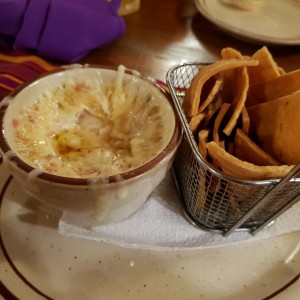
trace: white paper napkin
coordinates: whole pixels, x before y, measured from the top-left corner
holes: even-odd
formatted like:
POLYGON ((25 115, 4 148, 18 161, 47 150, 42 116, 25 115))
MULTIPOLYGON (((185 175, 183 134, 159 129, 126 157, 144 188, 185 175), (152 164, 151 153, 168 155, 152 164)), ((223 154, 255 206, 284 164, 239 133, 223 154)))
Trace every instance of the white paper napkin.
POLYGON ((222 236, 220 233, 208 232, 196 228, 187 221, 182 214, 172 175, 169 173, 165 179, 153 193, 141 208, 137 212, 127 219, 121 222, 114 224, 95 226, 89 229, 76 225, 76 215, 65 212, 62 217, 59 223, 59 232, 63 235, 86 239, 111 243, 125 247, 162 250, 188 250, 222 246, 243 242, 267 238, 287 233, 296 231, 300 229, 300 201, 277 219, 273 225, 259 232, 254 236, 247 232, 235 232, 227 237, 222 236))

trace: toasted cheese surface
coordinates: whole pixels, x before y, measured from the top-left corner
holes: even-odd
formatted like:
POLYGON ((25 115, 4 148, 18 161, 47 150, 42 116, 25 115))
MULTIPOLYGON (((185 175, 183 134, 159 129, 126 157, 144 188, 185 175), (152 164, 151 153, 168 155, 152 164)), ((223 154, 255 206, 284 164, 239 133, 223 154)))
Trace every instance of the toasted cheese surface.
POLYGON ((18 153, 25 162, 43 171, 60 176, 78 178, 89 178, 97 176, 109 176, 123 173, 136 168, 150 161, 164 149, 170 140, 172 132, 166 128, 171 126, 164 121, 164 114, 171 109, 161 105, 167 101, 161 93, 154 94, 147 88, 143 88, 136 83, 133 76, 132 80, 118 80, 111 84, 104 83, 100 78, 93 78, 78 80, 67 79, 58 86, 39 95, 30 107, 26 107, 12 122, 14 129, 14 137, 18 153))

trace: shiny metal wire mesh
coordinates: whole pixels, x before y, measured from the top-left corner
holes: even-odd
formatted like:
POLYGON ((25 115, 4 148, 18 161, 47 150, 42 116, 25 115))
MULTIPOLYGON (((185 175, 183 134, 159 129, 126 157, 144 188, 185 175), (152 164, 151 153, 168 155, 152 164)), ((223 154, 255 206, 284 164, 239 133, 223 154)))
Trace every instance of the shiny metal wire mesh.
POLYGON ((182 100, 186 89, 190 86, 191 81, 203 64, 195 63, 186 63, 174 67, 170 69, 167 75, 167 83, 183 127, 183 137, 182 142, 177 152, 173 166, 173 170, 174 176, 181 199, 183 209, 188 220, 196 226, 206 230, 212 230, 219 231, 227 235, 236 230, 248 230, 255 233, 267 225, 287 209, 297 202, 300 191, 300 179, 292 177, 286 184, 281 183, 278 191, 273 191, 274 195, 267 197, 267 193, 271 194, 271 190, 280 182, 279 180, 261 181, 251 181, 237 180, 230 177, 226 176, 203 159, 200 154, 195 140, 189 129, 186 118, 181 107, 182 100))

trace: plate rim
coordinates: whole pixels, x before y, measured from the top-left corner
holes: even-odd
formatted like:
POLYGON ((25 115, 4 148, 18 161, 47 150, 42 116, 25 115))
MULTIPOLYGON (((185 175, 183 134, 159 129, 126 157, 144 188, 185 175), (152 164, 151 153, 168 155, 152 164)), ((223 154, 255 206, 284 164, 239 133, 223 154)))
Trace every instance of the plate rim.
MULTIPOLYGON (((1 233, 0 229, 0 255, 4 255, 6 259, 5 262, 11 268, 9 268, 13 273, 12 280, 8 280, 0 281, 0 296, 6 296, 10 299, 18 299, 19 295, 26 291, 30 296, 35 297, 39 299, 41 298, 50 300, 54 299, 52 295, 54 290, 48 288, 44 288, 40 283, 35 281, 16 266, 14 265, 13 260, 9 253, 6 254, 10 257, 7 257, 4 252, 6 251, 5 239, 2 240, 1 233), (12 283, 14 279, 18 279, 18 283, 14 283, 18 287, 15 289, 12 283), (11 266, 9 259, 13 264, 11 266)), ((270 299, 279 295, 282 297, 286 298, 285 294, 289 294, 289 289, 295 289, 295 283, 299 281, 300 277, 300 273, 292 273, 278 286, 274 287, 267 295, 264 299, 270 299)), ((10 174, 6 174, 5 178, 0 184, 0 194, 4 190, 3 196, 5 195, 6 189, 10 184, 13 178, 10 174)), ((0 198, 0 207, 1 209, 2 200, 5 200, 0 198)), ((195 251, 208 250, 208 249, 199 249, 195 251)), ((2 164, 1 157, 0 157, 0 168, 2 164)), ((144 249, 138 249, 143 251, 146 250, 144 249)), ((131 248, 126 250, 131 251, 131 248)), ((146 249, 147 250, 153 251, 150 249, 146 249)), ((294 292, 291 294, 294 295, 294 292)), ((160 251, 156 252, 159 253, 160 251)), ((0 221, 1 224, 1 218, 0 221)))
MULTIPOLYGON (((295 39, 291 38, 279 38, 268 36, 269 35, 254 34, 248 31, 229 24, 223 21, 219 18, 212 14, 207 10, 205 5, 207 0, 194 0, 197 10, 209 21, 227 33, 244 40, 258 43, 257 42, 270 45, 275 45, 296 46, 300 45, 300 37, 295 39)), ((218 0, 212 0, 215 1, 220 1, 218 0)))

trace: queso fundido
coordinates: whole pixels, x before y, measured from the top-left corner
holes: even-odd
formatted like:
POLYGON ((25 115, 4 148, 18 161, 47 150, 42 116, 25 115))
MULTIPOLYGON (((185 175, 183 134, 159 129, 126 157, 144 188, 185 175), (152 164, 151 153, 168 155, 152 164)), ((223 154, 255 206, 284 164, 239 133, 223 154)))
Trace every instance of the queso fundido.
POLYGON ((153 96, 153 90, 148 89, 146 85, 141 86, 136 83, 137 77, 133 76, 126 78, 125 68, 120 66, 112 83, 105 80, 98 71, 94 71, 95 75, 86 80, 82 76, 70 77, 60 82, 60 84, 45 91, 34 99, 30 106, 20 110, 19 115, 12 120, 16 149, 21 158, 28 164, 42 171, 52 174, 67 177, 78 178, 105 177, 123 173, 137 168, 155 158, 168 144, 172 136, 175 120, 167 116, 173 114, 172 109, 168 101, 163 101, 164 96, 159 90, 153 96), (165 118, 172 121, 165 123, 165 118))

